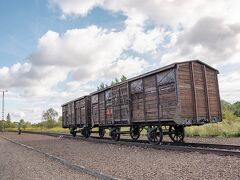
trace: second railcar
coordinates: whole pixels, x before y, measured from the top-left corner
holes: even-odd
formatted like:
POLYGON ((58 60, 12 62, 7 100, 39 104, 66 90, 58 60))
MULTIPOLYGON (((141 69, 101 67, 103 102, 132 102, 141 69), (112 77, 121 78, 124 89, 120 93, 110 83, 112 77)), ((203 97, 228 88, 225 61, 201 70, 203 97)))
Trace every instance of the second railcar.
MULTIPOLYGON (((75 136, 78 131, 81 131, 84 135, 88 136, 91 134, 85 134, 85 132, 80 130, 78 130, 78 128, 86 130, 85 129, 91 128, 91 115, 90 110, 91 112, 90 105, 90 97, 88 96, 84 96, 69 102, 62 105, 62 118, 63 116, 62 127, 65 128, 69 128, 72 135, 75 136)), ((87 133, 89 132, 88 130, 87 133)))

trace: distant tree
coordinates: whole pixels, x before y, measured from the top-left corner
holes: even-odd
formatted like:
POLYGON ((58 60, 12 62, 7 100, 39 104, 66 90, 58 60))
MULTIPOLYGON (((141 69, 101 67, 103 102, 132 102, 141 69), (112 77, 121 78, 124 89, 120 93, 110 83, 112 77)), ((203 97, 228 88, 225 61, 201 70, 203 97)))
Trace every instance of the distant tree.
POLYGON ((118 78, 115 78, 115 84, 119 83, 119 82, 118 78))
POLYGON ((105 88, 105 85, 102 81, 101 83, 98 87, 97 90, 101 90, 105 88))
POLYGON ((9 113, 8 112, 6 119, 8 120, 6 121, 11 121, 11 117, 9 113))
POLYGON ((62 116, 59 116, 57 123, 57 126, 60 127, 62 126, 62 116))
POLYGON ((238 116, 239 118, 240 116, 240 101, 238 101, 233 104, 234 115, 238 116))
POLYGON ((127 80, 127 77, 123 75, 122 75, 120 79, 122 83, 123 82, 127 80))
POLYGON ((58 112, 52 108, 48 109, 48 110, 43 112, 42 117, 42 119, 45 121, 43 122, 47 129, 48 128, 53 128, 56 124, 56 120, 58 116, 58 112))
POLYGON ((118 78, 114 78, 116 79, 112 80, 111 85, 112 86, 118 83, 119 83, 119 82, 118 78))
POLYGON ((20 127, 25 130, 26 129, 26 125, 24 119, 20 119, 20 127))
POLYGON ((112 87, 115 83, 115 81, 111 81, 111 85, 112 87))
POLYGON ((6 121, 4 125, 4 128, 11 128, 12 126, 10 114, 8 112, 6 119, 6 121))

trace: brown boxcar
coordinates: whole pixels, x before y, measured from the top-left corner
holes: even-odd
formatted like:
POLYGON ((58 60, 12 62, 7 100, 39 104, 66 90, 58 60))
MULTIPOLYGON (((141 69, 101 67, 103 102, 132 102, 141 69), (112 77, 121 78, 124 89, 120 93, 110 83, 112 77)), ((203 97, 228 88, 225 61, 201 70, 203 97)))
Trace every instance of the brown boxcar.
POLYGON ((139 138, 141 130, 147 128, 148 138, 150 143, 161 143, 163 135, 168 134, 173 141, 183 141, 184 137, 184 126, 199 125, 214 122, 219 122, 222 120, 218 81, 217 75, 218 71, 212 67, 198 60, 175 63, 138 76, 104 89, 70 102, 63 105, 63 127, 70 128, 73 135, 76 135, 77 128, 81 128, 80 131, 85 137, 89 137, 93 127, 98 127, 99 136, 103 138, 106 128, 110 128, 110 136, 117 141, 122 133, 129 133, 134 140, 139 138), (121 131, 121 127, 129 127, 130 130, 121 131), (161 127, 169 127, 164 129, 161 127))
MULTIPOLYGON (((130 132, 134 131, 138 132, 140 128, 146 126, 150 127, 149 133, 153 129, 153 133, 158 134, 159 129, 154 127, 170 126, 169 127, 168 133, 173 140, 177 136, 175 140, 178 141, 183 141, 184 133, 183 127, 191 125, 199 125, 211 122, 219 122, 222 120, 221 113, 221 109, 219 93, 218 80, 217 76, 218 72, 217 70, 198 60, 192 60, 194 61, 181 62, 172 64, 133 78, 113 86, 91 94, 91 109, 92 127, 111 127, 114 133, 111 135, 116 136, 116 132, 121 132, 116 127, 128 126, 132 128, 130 132)), ((139 132, 134 134, 138 136, 139 132)))
POLYGON ((62 127, 71 129, 71 133, 74 133, 77 128, 81 128, 85 126, 87 127, 91 127, 91 117, 90 109, 91 111, 90 104, 90 97, 88 96, 84 96, 69 102, 62 105, 62 127))
POLYGON ((190 61, 186 62, 176 63, 156 70, 131 79, 127 81, 106 89, 91 94, 92 110, 92 122, 94 125, 123 124, 140 123, 157 122, 161 121, 162 123, 172 121, 178 124, 186 125, 199 124, 210 122, 217 122, 221 121, 221 111, 217 77, 218 71, 200 61, 190 61))

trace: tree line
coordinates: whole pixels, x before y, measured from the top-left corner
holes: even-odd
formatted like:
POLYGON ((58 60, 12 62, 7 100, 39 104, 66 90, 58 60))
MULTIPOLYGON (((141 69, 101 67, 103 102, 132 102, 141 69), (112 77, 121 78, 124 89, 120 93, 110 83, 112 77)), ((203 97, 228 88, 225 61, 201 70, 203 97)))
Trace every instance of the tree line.
POLYGON ((39 128, 48 129, 56 127, 61 127, 62 125, 62 117, 58 115, 58 112, 52 108, 47 109, 49 110, 43 111, 42 116, 42 121, 38 123, 31 123, 30 121, 26 121, 23 119, 18 120, 20 121, 12 121, 9 112, 7 115, 6 120, 1 120, 0 123, 0 131, 7 128, 18 128, 20 125, 20 128, 24 130, 27 128, 39 128))
POLYGON ((106 88, 112 86, 121 82, 123 82, 127 80, 127 77, 123 75, 122 75, 119 81, 118 77, 117 79, 116 77, 115 79, 111 81, 110 85, 106 84, 102 82, 100 84, 97 88, 97 90, 101 90, 106 88))
POLYGON ((238 101, 232 104, 224 100, 221 100, 222 112, 223 117, 224 121, 230 123, 238 119, 240 119, 240 101, 238 101))

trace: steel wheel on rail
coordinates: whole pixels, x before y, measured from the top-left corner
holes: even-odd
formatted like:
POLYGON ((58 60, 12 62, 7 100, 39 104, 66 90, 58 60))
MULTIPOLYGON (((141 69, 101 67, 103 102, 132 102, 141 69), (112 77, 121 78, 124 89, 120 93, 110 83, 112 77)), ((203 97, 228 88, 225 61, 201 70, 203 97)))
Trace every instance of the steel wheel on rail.
POLYGON ((91 134, 91 132, 89 128, 88 127, 84 127, 81 132, 82 134, 85 138, 89 138, 91 134))
POLYGON ((113 140, 118 141, 119 141, 120 137, 119 129, 115 128, 114 128, 110 130, 110 135, 113 140))
POLYGON ((102 138, 104 137, 105 133, 105 129, 103 127, 99 127, 99 137, 102 138))
POLYGON ((185 135, 184 131, 184 127, 180 125, 176 125, 174 126, 169 126, 169 135, 170 139, 174 142, 183 142, 184 140, 185 135))
POLYGON ((77 132, 76 132, 74 128, 71 128, 70 133, 73 137, 76 137, 77 132))
POLYGON ((155 128, 150 128, 148 129, 148 133, 147 135, 149 143, 152 144, 156 145, 161 143, 163 138, 162 128, 160 127, 153 127, 155 128))
POLYGON ((130 129, 130 135, 132 139, 132 140, 136 141, 140 136, 140 128, 137 126, 131 126, 130 129))

